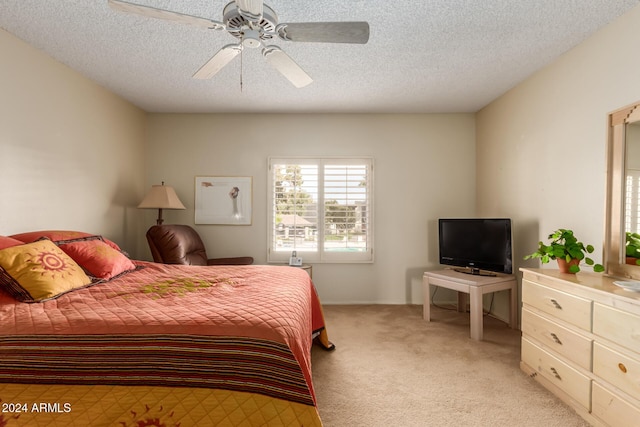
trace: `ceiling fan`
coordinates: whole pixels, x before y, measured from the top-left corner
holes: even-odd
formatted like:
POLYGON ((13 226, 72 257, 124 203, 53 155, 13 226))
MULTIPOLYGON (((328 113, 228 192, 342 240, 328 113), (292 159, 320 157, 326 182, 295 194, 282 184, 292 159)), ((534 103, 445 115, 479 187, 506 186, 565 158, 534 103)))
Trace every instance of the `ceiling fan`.
POLYGON ((223 47, 192 76, 197 79, 210 79, 246 48, 262 48, 262 54, 267 62, 299 89, 313 82, 311 78, 296 62, 277 46, 265 44, 277 37, 285 41, 300 42, 342 43, 365 44, 369 38, 369 24, 365 22, 327 22, 279 23, 276 13, 261 0, 233 0, 223 8, 223 22, 118 0, 107 0, 110 7, 118 11, 177 22, 213 30, 225 30, 240 41, 223 47))

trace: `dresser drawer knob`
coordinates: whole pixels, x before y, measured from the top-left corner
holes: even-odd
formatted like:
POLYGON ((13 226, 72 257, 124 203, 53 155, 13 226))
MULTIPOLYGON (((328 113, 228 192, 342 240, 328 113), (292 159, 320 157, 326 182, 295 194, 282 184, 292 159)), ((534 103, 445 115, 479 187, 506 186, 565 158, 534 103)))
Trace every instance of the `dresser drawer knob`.
POLYGON ((551 302, 555 307, 556 308, 561 310, 562 308, 562 306, 554 299, 549 300, 551 301, 551 302))
POLYGON ((551 367, 550 369, 551 371, 557 379, 562 380, 561 376, 560 376, 555 368, 551 367))
POLYGON ((623 373, 627 373, 627 369, 625 365, 623 363, 619 363, 618 366, 618 367, 623 373))
POLYGON ((562 345, 562 342, 555 333, 550 333, 550 334, 553 339, 557 344, 562 345))

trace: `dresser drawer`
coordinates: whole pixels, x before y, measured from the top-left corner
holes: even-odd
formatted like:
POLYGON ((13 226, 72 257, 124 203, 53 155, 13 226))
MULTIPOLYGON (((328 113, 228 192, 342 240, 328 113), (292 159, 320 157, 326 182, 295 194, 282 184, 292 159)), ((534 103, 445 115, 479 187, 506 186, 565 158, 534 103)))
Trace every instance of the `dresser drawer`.
POLYGON ((522 309, 522 332, 526 335, 546 346, 553 351, 587 370, 591 371, 592 351, 592 340, 566 328, 550 320, 533 313, 525 308, 522 309))
POLYGON ((522 342, 522 361, 534 369, 551 382, 568 394, 587 410, 590 410, 591 387, 590 378, 579 372, 564 362, 542 349, 523 337, 522 342))
POLYGON ((634 314, 628 313, 615 308, 594 303, 594 320, 593 333, 636 352, 640 353, 640 317, 634 314))
POLYGON ((591 328, 592 304, 591 300, 579 297, 546 287, 524 279, 522 287, 522 302, 540 310, 556 318, 564 321, 590 332, 591 328))
POLYGON ((640 419, 640 410, 618 396, 612 393, 594 381, 592 391, 592 414, 608 425, 613 426, 632 426, 637 424, 640 419))
POLYGON ((596 341, 594 347, 593 373, 609 383, 623 390, 636 399, 640 399, 640 361, 606 347, 596 341))

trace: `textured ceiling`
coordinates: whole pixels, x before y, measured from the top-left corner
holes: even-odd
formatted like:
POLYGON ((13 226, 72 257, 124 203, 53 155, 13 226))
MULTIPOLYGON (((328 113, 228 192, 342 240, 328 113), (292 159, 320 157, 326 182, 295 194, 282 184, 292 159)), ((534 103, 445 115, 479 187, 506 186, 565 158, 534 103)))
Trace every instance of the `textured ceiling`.
MULTIPOLYGON (((191 76, 223 46, 237 41, 227 33, 113 11, 104 0, 0 0, 0 27, 11 33, 149 112, 475 112, 601 28, 638 4, 640 0, 315 0, 270 0, 266 2, 277 14, 280 22, 367 21, 370 25, 370 41, 364 45, 277 42, 315 81, 309 86, 298 90, 266 63, 258 50, 247 49, 211 80, 194 80, 191 76)), ((221 21, 226 0, 128 0, 141 4, 221 21)))

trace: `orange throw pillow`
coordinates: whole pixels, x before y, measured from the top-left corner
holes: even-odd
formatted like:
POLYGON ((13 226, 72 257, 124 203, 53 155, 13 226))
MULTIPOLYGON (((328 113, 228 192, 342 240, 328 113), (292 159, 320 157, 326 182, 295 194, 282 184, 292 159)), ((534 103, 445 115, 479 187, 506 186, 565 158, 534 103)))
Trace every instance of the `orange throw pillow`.
POLYGON ((4 236, 0 236, 0 249, 2 249, 23 244, 24 242, 21 241, 13 238, 4 236))
MULTIPOLYGON (((46 238, 55 242, 88 238, 101 237, 96 235, 80 231, 62 230, 43 230, 39 231, 35 231, 11 235, 10 237, 25 243, 30 243, 41 239, 46 238)), ((119 246, 114 242, 106 238, 102 238, 108 245, 117 250, 120 250, 119 246)))
POLYGON ((68 243, 59 244, 59 247, 91 275, 97 278, 108 280, 123 273, 136 269, 135 264, 123 254, 116 250, 100 239, 95 239, 91 240, 80 240, 68 243))

